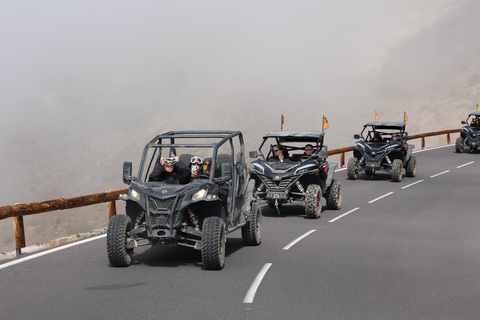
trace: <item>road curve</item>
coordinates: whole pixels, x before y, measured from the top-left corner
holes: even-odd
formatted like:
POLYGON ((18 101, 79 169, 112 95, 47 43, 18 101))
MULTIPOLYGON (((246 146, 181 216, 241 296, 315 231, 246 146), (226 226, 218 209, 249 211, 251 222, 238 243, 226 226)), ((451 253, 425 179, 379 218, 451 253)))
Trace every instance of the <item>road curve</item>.
POLYGON ((111 268, 107 262, 105 236, 39 256, 25 255, 30 259, 5 261, 0 264, 0 284, 3 289, 0 301, 0 319, 125 319, 132 318, 155 319, 455 319, 480 319, 479 300, 480 279, 477 274, 480 263, 480 218, 477 201, 480 161, 480 154, 454 154, 454 145, 416 153, 418 170, 416 178, 405 178, 399 183, 392 182, 389 174, 381 173, 371 178, 361 174, 357 181, 347 180, 345 170, 337 171, 336 176, 342 183, 343 205, 340 211, 324 210, 319 220, 305 219, 302 206, 294 204, 283 206, 280 214, 264 205, 264 242, 258 247, 244 247, 239 231, 228 235, 226 266, 222 271, 202 271, 200 252, 187 248, 142 247, 135 251, 134 264, 127 268, 111 268))

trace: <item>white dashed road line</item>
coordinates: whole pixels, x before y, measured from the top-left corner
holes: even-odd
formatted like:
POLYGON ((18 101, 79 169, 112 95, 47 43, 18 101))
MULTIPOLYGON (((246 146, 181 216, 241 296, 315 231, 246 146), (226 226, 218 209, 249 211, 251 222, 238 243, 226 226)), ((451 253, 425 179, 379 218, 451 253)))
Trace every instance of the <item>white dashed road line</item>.
POLYGON ((333 222, 353 212, 361 208, 358 207, 356 208, 351 210, 333 219, 327 222, 333 222))
POLYGON ((246 303, 253 303, 255 296, 257 290, 264 277, 268 270, 272 265, 272 263, 266 263, 260 271, 252 284, 249 289, 245 297, 243 302, 246 303))
POLYGON ((401 189, 405 189, 409 187, 424 181, 423 179, 418 181, 417 181, 408 185, 401 187, 401 189))
POLYGON ((441 172, 437 174, 430 176, 430 178, 433 178, 449 172, 450 172, 450 170, 446 170, 446 171, 441 172))
POLYGON ((390 192, 386 194, 375 199, 368 202, 370 204, 379 200, 390 195, 394 193, 395 192, 390 192))
POLYGON ((316 229, 313 229, 301 236, 296 239, 283 248, 283 250, 287 250, 289 249, 298 242, 312 233, 316 231, 316 229))
POLYGON ((467 163, 466 163, 462 165, 455 167, 458 168, 462 168, 463 167, 474 163, 474 161, 472 161, 467 163))

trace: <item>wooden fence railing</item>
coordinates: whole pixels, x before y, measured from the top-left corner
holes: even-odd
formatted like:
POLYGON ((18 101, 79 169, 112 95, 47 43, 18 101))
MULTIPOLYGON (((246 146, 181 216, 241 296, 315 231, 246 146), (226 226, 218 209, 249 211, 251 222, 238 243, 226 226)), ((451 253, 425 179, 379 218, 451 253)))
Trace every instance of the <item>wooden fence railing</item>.
MULTIPOLYGON (((121 194, 127 193, 127 188, 122 190, 112 190, 102 193, 72 198, 50 200, 41 202, 9 205, 0 207, 0 220, 8 218, 13 218, 16 247, 17 256, 21 254, 21 249, 26 246, 24 225, 23 222, 23 216, 59 210, 75 208, 107 202, 109 207, 107 208, 109 219, 116 214, 116 202, 121 194)), ((421 149, 425 148, 425 138, 428 137, 447 134, 447 145, 451 142, 450 133, 459 133, 462 129, 447 130, 418 134, 409 136, 409 140, 417 139, 421 138, 421 149)), ((345 166, 345 153, 353 151, 354 146, 351 146, 328 151, 329 155, 333 155, 340 154, 340 162, 341 166, 345 166)))

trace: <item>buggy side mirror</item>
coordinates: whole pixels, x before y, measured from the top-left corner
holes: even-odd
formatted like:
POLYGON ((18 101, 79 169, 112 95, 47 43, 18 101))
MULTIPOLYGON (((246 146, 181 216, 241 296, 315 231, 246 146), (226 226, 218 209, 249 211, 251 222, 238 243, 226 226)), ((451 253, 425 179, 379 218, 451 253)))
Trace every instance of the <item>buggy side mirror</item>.
POLYGON ((222 163, 221 166, 221 173, 222 177, 228 180, 229 180, 233 177, 232 176, 230 165, 229 163, 222 163))
POLYGON ((249 157, 252 158, 257 158, 259 156, 258 151, 250 151, 249 153, 249 157))
POLYGON ((461 124, 465 125, 466 123, 466 121, 461 121, 461 124))
POLYGON ((133 179, 132 178, 131 173, 132 175, 132 162, 124 162, 123 165, 123 183, 129 185, 133 179))
POLYGON ((360 139, 361 138, 359 134, 354 134, 354 139, 360 139))
POLYGON ((409 138, 408 134, 405 134, 402 138, 402 140, 407 141, 409 138))
POLYGON ((322 150, 318 152, 318 157, 321 158, 327 158, 328 156, 328 151, 324 150, 322 150))

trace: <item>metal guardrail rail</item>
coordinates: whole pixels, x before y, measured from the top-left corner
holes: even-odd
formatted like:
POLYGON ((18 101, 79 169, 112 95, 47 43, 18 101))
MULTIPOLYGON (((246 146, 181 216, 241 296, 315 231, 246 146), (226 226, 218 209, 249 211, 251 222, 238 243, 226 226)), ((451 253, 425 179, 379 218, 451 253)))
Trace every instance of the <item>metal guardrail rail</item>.
MULTIPOLYGON (((21 248, 26 247, 24 224, 23 223, 23 216, 59 210, 75 208, 107 202, 108 206, 107 210, 109 219, 116 214, 116 202, 121 194, 127 193, 128 189, 122 190, 112 190, 102 193, 95 194, 65 199, 63 198, 39 202, 22 204, 17 204, 0 207, 0 220, 8 218, 13 218, 16 247, 17 256, 21 254, 21 248)), ((421 148, 425 149, 425 137, 437 136, 446 134, 447 138, 447 144, 451 144, 451 134, 461 132, 461 129, 452 129, 433 132, 410 135, 408 140, 421 139, 421 148)), ((345 166, 345 153, 354 151, 354 146, 350 146, 328 151, 329 155, 335 155, 340 154, 340 162, 341 166, 345 166)))

